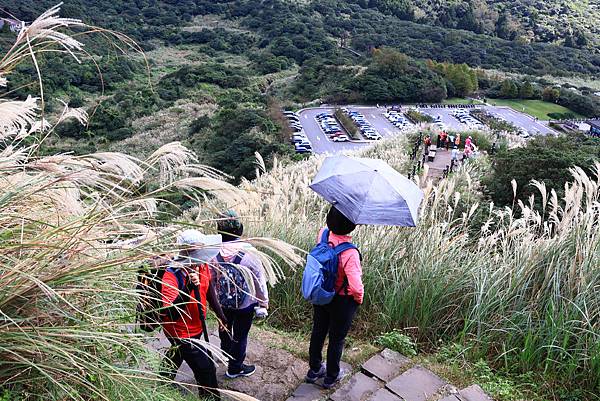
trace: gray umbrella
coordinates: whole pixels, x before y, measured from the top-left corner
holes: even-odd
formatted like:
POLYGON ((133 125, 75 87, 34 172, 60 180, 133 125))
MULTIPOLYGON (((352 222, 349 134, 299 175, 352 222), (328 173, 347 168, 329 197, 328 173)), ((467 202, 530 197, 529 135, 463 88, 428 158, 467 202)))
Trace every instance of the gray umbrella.
POLYGON ((422 191, 414 182, 403 176, 382 160, 362 158, 353 158, 345 156, 333 156, 325 159, 324 163, 309 187, 322 196, 355 224, 374 225, 387 225, 412 227, 416 226, 418 217, 418 209, 423 199, 424 195, 422 191))

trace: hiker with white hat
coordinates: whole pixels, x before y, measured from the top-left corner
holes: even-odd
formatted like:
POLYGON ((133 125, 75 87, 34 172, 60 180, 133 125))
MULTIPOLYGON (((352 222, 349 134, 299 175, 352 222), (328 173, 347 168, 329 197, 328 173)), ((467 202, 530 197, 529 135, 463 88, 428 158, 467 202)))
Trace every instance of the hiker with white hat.
POLYGON ((164 332, 172 346, 165 357, 162 371, 164 376, 173 379, 184 360, 193 371, 199 390, 199 396, 214 400, 220 400, 215 365, 210 353, 199 341, 203 335, 206 342, 208 342, 208 334, 206 326, 206 306, 207 302, 216 314, 222 326, 228 324, 219 303, 211 278, 211 273, 208 263, 219 251, 222 240, 220 235, 205 235, 197 230, 189 229, 178 234, 177 244, 180 248, 179 254, 165 271, 162 281, 162 299, 165 310, 162 323, 164 332))

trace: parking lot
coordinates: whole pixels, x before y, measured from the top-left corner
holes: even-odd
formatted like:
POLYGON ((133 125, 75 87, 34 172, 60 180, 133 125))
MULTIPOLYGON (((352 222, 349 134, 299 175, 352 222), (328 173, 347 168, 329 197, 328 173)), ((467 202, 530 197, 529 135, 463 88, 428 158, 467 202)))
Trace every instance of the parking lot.
MULTIPOLYGON (((342 152, 356 150, 372 145, 377 141, 343 142, 333 142, 323 131, 316 119, 317 115, 324 113, 333 113, 336 109, 328 107, 302 110, 299 114, 299 119, 305 134, 312 146, 312 152, 320 154, 334 154, 342 152)), ((535 120, 529 116, 506 108, 489 106, 480 106, 494 115, 502 118, 518 127, 533 133, 539 132, 542 136, 555 133, 543 123, 535 120)), ((360 112, 374 129, 384 138, 400 135, 404 132, 392 124, 385 116, 386 109, 369 106, 347 106, 347 110, 360 112)), ((419 111, 435 118, 439 117, 447 130, 462 132, 475 129, 473 127, 462 123, 452 114, 456 112, 456 108, 418 108, 419 111)))
POLYGON ((442 109, 422 108, 418 108, 419 111, 430 116, 434 118, 439 118, 444 126, 444 129, 452 131, 465 132, 463 131, 473 130, 473 128, 467 125, 460 122, 453 114, 458 109, 452 109, 446 108, 442 109))
POLYGON ((517 112, 509 108, 494 107, 486 107, 492 114, 505 120, 520 128, 523 128, 533 134, 537 132, 542 135, 550 135, 555 133, 548 126, 528 115, 517 112))

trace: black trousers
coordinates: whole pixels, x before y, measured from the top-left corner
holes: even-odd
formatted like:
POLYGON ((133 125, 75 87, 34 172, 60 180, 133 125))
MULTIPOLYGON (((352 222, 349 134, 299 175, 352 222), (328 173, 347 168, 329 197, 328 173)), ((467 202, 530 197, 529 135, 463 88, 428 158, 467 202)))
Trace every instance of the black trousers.
POLYGON ((248 340, 248 335, 252 325, 254 314, 254 305, 247 308, 239 310, 233 309, 222 309, 227 319, 227 332, 223 331, 219 331, 219 335, 221 342, 221 349, 232 357, 229 361, 228 367, 229 373, 235 373, 239 371, 246 357, 246 351, 248 340))
POLYGON ((337 378, 340 372, 340 362, 345 342, 346 337, 351 326, 352 321, 359 305, 351 296, 344 296, 336 295, 330 304, 321 306, 313 305, 313 326, 309 351, 309 363, 310 367, 314 372, 320 369, 322 361, 322 351, 326 337, 329 335, 329 342, 327 350, 327 376, 332 379, 337 378))
MULTIPOLYGON (((218 385, 215 365, 208 352, 204 347, 196 342, 192 342, 187 339, 172 338, 168 337, 172 346, 168 351, 161 365, 161 375, 171 380, 175 378, 178 369, 185 360, 193 372, 196 382, 199 387, 199 396, 208 398, 214 400, 220 400, 220 395, 217 389, 218 385)), ((192 339, 200 339, 202 335, 198 335, 192 339)))

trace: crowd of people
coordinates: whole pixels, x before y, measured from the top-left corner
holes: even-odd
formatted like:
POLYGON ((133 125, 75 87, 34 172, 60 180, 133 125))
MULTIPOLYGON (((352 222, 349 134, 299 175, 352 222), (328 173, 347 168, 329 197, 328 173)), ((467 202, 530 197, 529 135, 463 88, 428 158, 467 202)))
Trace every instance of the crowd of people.
MULTIPOLYGON (((162 279, 162 301, 161 326, 171 345, 161 365, 161 374, 172 381, 184 360, 193 372, 199 391, 199 396, 215 400, 220 399, 215 363, 208 348, 199 341, 202 337, 208 339, 206 321, 207 303, 218 319, 220 346, 229 359, 226 377, 233 379, 252 375, 257 367, 245 363, 248 338, 254 318, 264 318, 268 316, 269 298, 264 269, 258 257, 254 254, 252 246, 242 238, 244 228, 238 215, 230 210, 219 216, 217 228, 221 238, 216 255, 206 262, 207 254, 203 253, 209 240, 207 235, 192 229, 181 232, 177 240, 179 252, 168 264, 162 279), (246 275, 239 273, 240 266, 250 271, 255 291, 248 291, 249 285, 244 282, 246 275)), ((340 363, 346 337, 357 309, 363 300, 364 292, 360 254, 354 245, 349 245, 336 257, 337 271, 333 285, 335 294, 329 304, 313 305, 313 324, 309 350, 309 369, 305 381, 327 388, 334 386, 341 378, 340 363), (322 350, 329 335, 326 363, 323 363, 322 350)), ((333 206, 327 215, 326 226, 319 233, 317 241, 333 248, 351 244, 350 234, 356 226, 333 206)))
MULTIPOLYGON (((459 160, 459 150, 462 143, 461 133, 454 134, 443 131, 437 135, 436 149, 446 149, 446 151, 451 151, 451 160, 458 162, 459 160)), ((477 151, 476 145, 472 136, 469 136, 465 139, 462 157, 463 161, 473 156, 477 151)), ((427 135, 424 140, 425 152, 427 154, 432 144, 432 140, 430 135, 427 135)))

